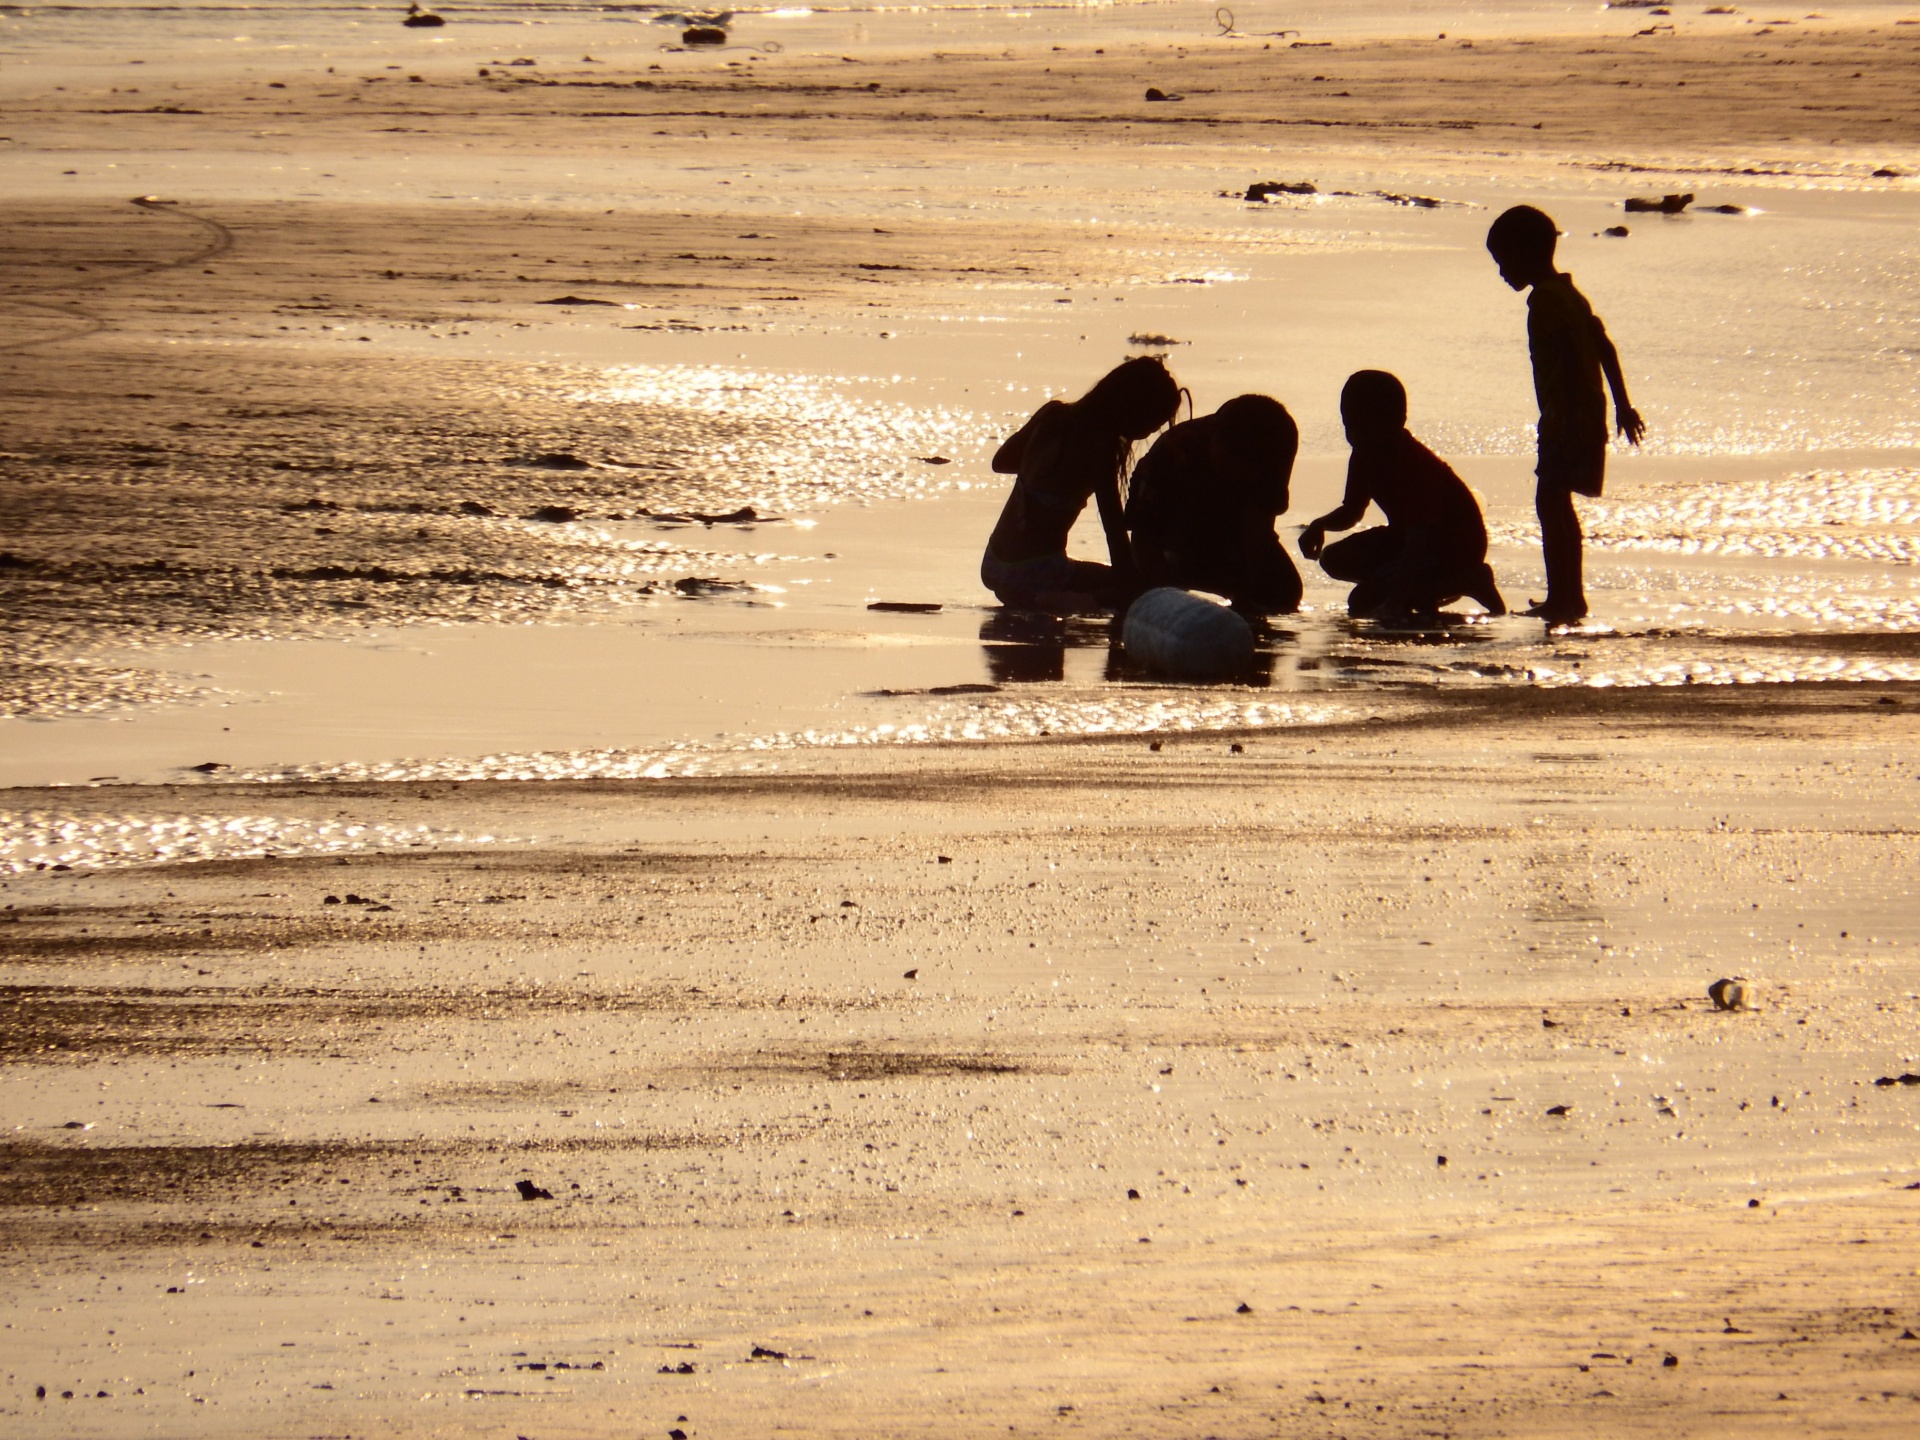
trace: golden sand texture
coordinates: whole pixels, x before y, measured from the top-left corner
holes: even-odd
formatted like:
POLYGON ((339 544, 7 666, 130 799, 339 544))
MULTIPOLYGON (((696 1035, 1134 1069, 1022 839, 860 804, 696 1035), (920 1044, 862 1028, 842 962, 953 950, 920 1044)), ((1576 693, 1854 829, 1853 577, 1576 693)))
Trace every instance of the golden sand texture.
MULTIPOLYGON (((1898 685, 1379 697, 1376 718, 1301 734, 855 751, 795 758, 801 774, 632 784, 199 786, 8 791, 6 806, 102 823, 231 812, 521 837, 511 845, 23 874, 0 881, 1 1319, 8 1328, 0 1429, 27 1434, 1013 1435, 1908 1436, 1916 1425, 1914 1087, 1873 1083, 1915 1069, 1913 695, 1898 685), (1724 975, 1749 983, 1754 1010, 1714 1012, 1705 988, 1724 975)), ((825 157, 1100 145, 1121 159, 1192 146, 1254 179, 1251 143, 1511 165, 1715 170, 1857 184, 1916 145, 1915 28, 1705 38, 1353 45, 826 62, 778 58, 661 79, 647 71, 404 81, 14 92, 12 147, 51 167, 2 236, 10 346, 0 358, 8 614, 32 605, 51 648, 71 596, 149 594, 174 622, 242 633, 390 582, 270 575, 337 565, 314 486, 365 522, 350 563, 423 577, 411 614, 461 615, 470 582, 564 607, 560 557, 522 535, 509 547, 445 510, 525 493, 464 459, 584 446, 560 375, 528 364, 354 358, 279 343, 303 324, 534 323, 533 303, 572 293, 636 304, 634 323, 711 322, 730 306, 913 307, 948 285, 1123 274, 1133 258, 1074 228, 703 214, 478 213, 456 227, 428 207, 175 195, 198 220, 57 195, 65 150, 340 152, 435 162, 701 144, 722 162, 785 144, 825 157)), ((599 504, 582 472, 552 471, 553 503, 599 504)))
POLYGON ((1693 157, 1795 144, 1912 146, 1919 135, 1920 26, 1820 26, 1800 28, 1709 34, 1485 40, 1375 40, 1323 43, 1071 46, 1056 51, 989 46, 900 57, 756 56, 670 70, 642 60, 589 65, 560 62, 467 75, 424 74, 416 84, 368 65, 366 73, 317 76, 291 65, 271 92, 261 81, 163 82, 127 95, 114 86, 31 94, 8 108, 18 142, 71 147, 111 135, 116 146, 325 148, 350 138, 362 155, 462 146, 619 153, 694 140, 798 143, 861 148, 1000 142, 1154 144, 1343 136, 1381 145, 1414 140, 1472 152, 1599 152, 1602 158, 1693 157), (1144 100, 1148 86, 1180 98, 1163 104, 1144 100))
POLYGON ((3 1093, 16 1128, 0 1148, 11 1420, 35 1433, 608 1433, 859 1435, 1271 1433, 1518 1435, 1907 1435, 1913 1426, 1912 1088, 1873 1085, 1913 1049, 1911 707, 1853 687, 1817 694, 1477 696, 1296 736, 1050 744, 829 759, 794 777, 644 784, 204 787, 48 792, 38 799, 107 814, 196 813, 222 801, 386 824, 488 825, 539 839, 517 848, 20 875, 4 883, 3 1093), (1715 1012, 1705 987, 1725 971, 1745 976, 1756 1010, 1715 1012))

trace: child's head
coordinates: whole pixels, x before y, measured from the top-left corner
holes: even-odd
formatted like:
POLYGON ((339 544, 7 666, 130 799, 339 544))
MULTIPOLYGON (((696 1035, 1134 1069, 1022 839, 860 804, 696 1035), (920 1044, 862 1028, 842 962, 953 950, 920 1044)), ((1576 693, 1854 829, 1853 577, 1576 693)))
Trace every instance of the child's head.
POLYGON ((1245 497, 1273 505, 1276 514, 1287 509, 1291 471, 1298 452, 1298 427, 1286 408, 1268 395, 1245 394, 1226 401, 1216 412, 1209 443, 1211 458, 1224 479, 1245 497))
POLYGON ((1180 389, 1160 358, 1149 356, 1131 358, 1110 371, 1078 402, 1081 407, 1131 441, 1143 439, 1171 421, 1179 407, 1180 389))
POLYGON ((1489 229, 1486 244, 1504 280, 1515 290, 1521 289, 1552 272, 1558 232, 1555 222, 1540 209, 1524 205, 1510 208, 1497 217, 1489 229))
POLYGON ((1390 439, 1405 428, 1408 410, 1407 394, 1401 381, 1390 373, 1377 370, 1362 370, 1351 375, 1343 387, 1340 399, 1341 414, 1349 444, 1357 448, 1390 439))

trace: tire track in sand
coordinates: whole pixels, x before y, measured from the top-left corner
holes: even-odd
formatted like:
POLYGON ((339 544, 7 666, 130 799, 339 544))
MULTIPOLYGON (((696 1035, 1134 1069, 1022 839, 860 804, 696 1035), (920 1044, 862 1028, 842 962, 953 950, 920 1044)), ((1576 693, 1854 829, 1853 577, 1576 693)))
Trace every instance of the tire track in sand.
MULTIPOLYGON (((120 273, 92 283, 89 288, 96 293, 108 285, 205 262, 230 250, 235 240, 231 231, 219 222, 178 207, 177 203, 143 195, 128 202, 139 208, 188 222, 203 231, 205 243, 192 253, 171 259, 137 263, 120 273)), ((23 308, 29 313, 75 321, 79 328, 48 336, 0 345, 0 354, 18 354, 92 335, 107 328, 108 321, 88 308, 87 302, 81 300, 29 299, 18 293, 3 298, 12 307, 23 308)), ((24 295, 67 288, 65 283, 25 289, 24 295)))

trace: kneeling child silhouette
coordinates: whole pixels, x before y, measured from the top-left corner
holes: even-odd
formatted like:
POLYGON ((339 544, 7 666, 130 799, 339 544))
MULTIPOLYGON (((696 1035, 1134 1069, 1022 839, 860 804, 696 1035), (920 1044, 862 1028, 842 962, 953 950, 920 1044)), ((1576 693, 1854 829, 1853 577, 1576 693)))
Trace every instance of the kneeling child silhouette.
POLYGON ((1398 618, 1432 613, 1462 597, 1470 597, 1495 616, 1507 611, 1486 561, 1486 527, 1477 500, 1453 470, 1406 430, 1407 396, 1398 378, 1383 371, 1357 371, 1341 392, 1341 415, 1352 452, 1341 506, 1311 522, 1301 534, 1300 550, 1307 559, 1317 559, 1328 576, 1353 583, 1348 610, 1355 617, 1398 618), (1326 532, 1350 529, 1364 517, 1370 503, 1379 505, 1388 522, 1328 546, 1326 532))

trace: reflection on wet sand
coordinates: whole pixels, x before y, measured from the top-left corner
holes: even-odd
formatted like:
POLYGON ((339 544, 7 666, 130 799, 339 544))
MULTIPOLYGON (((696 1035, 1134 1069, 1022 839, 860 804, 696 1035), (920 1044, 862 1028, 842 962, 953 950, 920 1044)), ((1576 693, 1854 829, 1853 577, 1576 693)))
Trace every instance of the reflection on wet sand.
POLYGON ((1262 619, 1252 617, 1258 646, 1253 663, 1244 672, 1204 686, 1184 686, 1147 673, 1126 655, 1119 616, 1058 616, 1004 607, 990 612, 980 625, 979 633, 988 673, 997 685, 1038 685, 1065 681, 1068 650, 1104 650, 1101 679, 1108 684, 1136 682, 1176 688, 1267 688, 1273 684, 1277 668, 1289 670, 1298 658, 1283 646, 1297 637, 1293 631, 1275 629, 1262 619))
POLYGON ((1542 637, 1537 623, 1445 614, 1417 624, 1384 624, 1323 612, 1289 618, 1286 628, 1258 624, 1255 668, 1223 687, 1177 685, 1129 666, 1114 623, 1101 617, 1060 618, 1004 609, 990 613, 979 627, 987 673, 997 685, 1035 686, 1068 684, 1068 652, 1101 651, 1100 683, 1199 695, 1218 688, 1277 689, 1300 693, 1493 685, 1616 687, 1783 684, 1815 682, 1889 683, 1920 680, 1920 639, 1903 632, 1811 633, 1744 633, 1700 628, 1592 626, 1542 637))
POLYGON ((532 367, 411 361, 404 365, 222 354, 222 386, 246 389, 250 401, 209 414, 204 396, 146 395, 82 427, 15 405, 8 451, 0 453, 0 602, 10 629, 0 656, 0 718, 56 718, 193 697, 209 687, 94 657, 220 639, 327 635, 378 624, 512 623, 606 614, 662 593, 682 594, 787 560, 793 528, 765 517, 807 514, 838 503, 919 496, 948 486, 915 457, 965 447, 981 428, 969 413, 849 396, 842 381, 716 366, 532 367))

